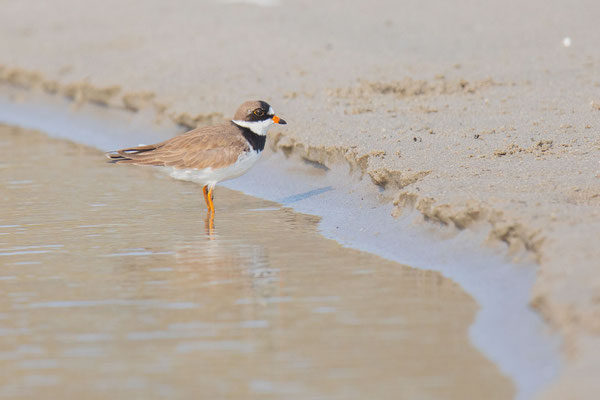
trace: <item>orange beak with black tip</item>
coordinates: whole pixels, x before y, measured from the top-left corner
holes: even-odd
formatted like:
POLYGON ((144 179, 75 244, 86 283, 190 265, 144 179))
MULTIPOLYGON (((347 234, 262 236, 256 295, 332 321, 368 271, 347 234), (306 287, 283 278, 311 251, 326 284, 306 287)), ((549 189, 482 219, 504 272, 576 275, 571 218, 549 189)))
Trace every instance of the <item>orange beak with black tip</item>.
POLYGON ((275 115, 272 118, 273 122, 279 124, 287 124, 285 120, 282 119, 275 115))

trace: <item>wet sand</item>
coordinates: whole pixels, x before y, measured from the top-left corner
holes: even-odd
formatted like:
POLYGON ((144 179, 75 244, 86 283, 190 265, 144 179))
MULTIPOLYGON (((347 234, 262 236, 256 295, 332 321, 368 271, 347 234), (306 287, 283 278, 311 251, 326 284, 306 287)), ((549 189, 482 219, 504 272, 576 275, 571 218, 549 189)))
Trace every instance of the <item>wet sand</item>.
POLYGON ((0 209, 1 283, 4 299, 0 304, 0 357, 3 373, 0 382, 0 397, 183 398, 200 394, 208 398, 440 398, 449 399, 482 398, 505 399, 514 396, 513 384, 470 344, 467 333, 478 305, 454 283, 435 272, 418 270, 345 247, 320 236, 316 227, 319 219, 223 188, 216 190, 217 212, 214 229, 210 229, 198 185, 173 180, 150 169, 105 164, 99 151, 18 128, 1 127, 0 144, 5 155, 0 166, 3 203, 0 209))

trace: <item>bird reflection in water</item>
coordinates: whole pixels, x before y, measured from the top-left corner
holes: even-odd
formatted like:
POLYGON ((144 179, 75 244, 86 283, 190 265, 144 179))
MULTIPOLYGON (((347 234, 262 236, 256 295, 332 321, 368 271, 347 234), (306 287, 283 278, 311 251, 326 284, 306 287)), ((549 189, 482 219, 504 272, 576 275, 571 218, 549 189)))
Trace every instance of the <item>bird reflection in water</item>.
POLYGON ((205 219, 205 228, 206 234, 208 239, 213 240, 214 240, 214 231, 215 227, 214 222, 214 211, 208 210, 205 219))

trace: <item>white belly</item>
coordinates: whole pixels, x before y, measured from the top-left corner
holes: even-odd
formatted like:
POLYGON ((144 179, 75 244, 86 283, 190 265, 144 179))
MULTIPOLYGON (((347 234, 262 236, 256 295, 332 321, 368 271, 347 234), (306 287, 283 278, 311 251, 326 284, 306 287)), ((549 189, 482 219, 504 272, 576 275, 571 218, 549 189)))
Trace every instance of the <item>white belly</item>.
POLYGON ((190 181, 204 185, 214 186, 218 182, 235 178, 241 176, 249 170, 259 158, 261 153, 256 151, 251 151, 241 155, 236 162, 226 167, 215 169, 211 168, 199 169, 178 169, 171 167, 164 167, 171 177, 181 180, 190 181))

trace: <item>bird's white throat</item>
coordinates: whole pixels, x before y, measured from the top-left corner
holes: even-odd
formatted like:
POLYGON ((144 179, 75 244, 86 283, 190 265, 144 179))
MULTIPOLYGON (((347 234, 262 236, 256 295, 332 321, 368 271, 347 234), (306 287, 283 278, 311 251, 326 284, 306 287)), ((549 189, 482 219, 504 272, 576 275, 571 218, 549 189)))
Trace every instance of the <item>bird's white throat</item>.
POLYGON ((241 127, 244 127, 249 129, 253 132, 258 135, 265 136, 270 126, 274 124, 273 120, 271 118, 261 121, 252 121, 232 120, 232 122, 241 127))

